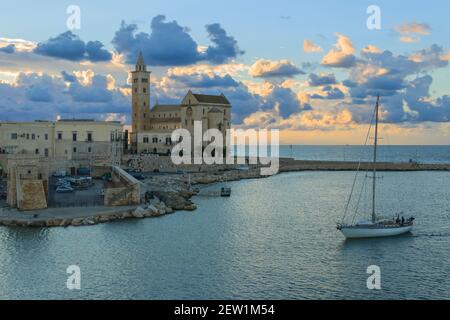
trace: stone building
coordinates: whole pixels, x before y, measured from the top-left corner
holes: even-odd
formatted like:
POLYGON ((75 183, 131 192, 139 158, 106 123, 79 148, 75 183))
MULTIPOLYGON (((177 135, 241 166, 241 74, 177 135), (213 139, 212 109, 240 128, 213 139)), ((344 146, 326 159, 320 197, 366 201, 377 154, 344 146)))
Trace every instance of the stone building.
POLYGON ((119 122, 99 121, 78 119, 78 120, 41 121, 29 122, 0 122, 0 154, 25 154, 54 159, 68 160, 84 162, 94 162, 100 158, 109 159, 112 164, 119 164, 123 150, 123 125, 119 122))
POLYGON ((147 70, 142 53, 140 53, 136 65, 135 70, 131 72, 132 76, 132 119, 131 152, 139 153, 170 154, 172 148, 175 142, 171 140, 173 130, 181 128, 186 129, 190 132, 192 137, 194 132, 194 121, 201 121, 202 129, 202 134, 209 129, 218 129, 225 137, 226 130, 230 128, 231 116, 231 105, 227 98, 222 94, 218 95, 212 95, 196 94, 189 90, 180 104, 174 105, 165 105, 157 104, 152 108, 150 108, 150 78, 151 72, 147 70))

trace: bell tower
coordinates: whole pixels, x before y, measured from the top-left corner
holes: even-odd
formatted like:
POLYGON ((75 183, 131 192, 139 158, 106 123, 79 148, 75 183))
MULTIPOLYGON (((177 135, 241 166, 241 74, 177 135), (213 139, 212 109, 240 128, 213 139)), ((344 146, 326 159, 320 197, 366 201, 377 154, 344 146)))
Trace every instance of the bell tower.
POLYGON ((136 150, 139 139, 139 134, 150 129, 149 122, 150 124, 150 76, 151 72, 147 70, 142 53, 140 52, 136 63, 135 70, 131 72, 132 76, 132 117, 133 149, 136 150))

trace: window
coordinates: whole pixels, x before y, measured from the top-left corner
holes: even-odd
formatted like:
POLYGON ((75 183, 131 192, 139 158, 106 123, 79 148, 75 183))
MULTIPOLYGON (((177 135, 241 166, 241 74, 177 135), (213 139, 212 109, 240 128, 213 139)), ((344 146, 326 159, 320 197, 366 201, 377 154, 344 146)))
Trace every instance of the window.
POLYGON ((88 153, 91 153, 92 152, 92 148, 90 147, 88 147, 88 153))
POLYGON ((149 143, 149 138, 148 137, 144 137, 143 139, 143 143, 149 143))
POLYGON ((13 140, 17 140, 18 136, 17 133, 12 133, 11 136, 12 141, 13 140))
POLYGON ((74 132, 72 134, 72 139, 75 143, 77 140, 77 134, 78 133, 74 132))
POLYGON ((158 143, 158 138, 157 137, 153 137, 152 140, 153 143, 158 143))
POLYGON ((134 83, 138 83, 138 79, 136 78, 134 78, 133 81, 134 83))
POLYGON ((34 140, 35 140, 36 137, 35 134, 32 134, 31 136, 33 141, 34 140))
POLYGON ((143 93, 146 93, 146 88, 143 88, 143 93))
POLYGON ((62 140, 63 136, 62 132, 58 132, 57 134, 57 138, 58 140, 62 140))
POLYGON ((170 145, 172 141, 171 142, 171 137, 166 137, 166 144, 170 145))
POLYGON ((148 79, 146 78, 142 78, 142 83, 148 83, 148 79))
POLYGON ((39 149, 35 149, 35 154, 38 155, 39 153, 39 149))
POLYGON ((75 146, 73 149, 73 153, 76 153, 77 152, 77 148, 75 146))
POLYGON ((45 140, 48 140, 48 135, 47 132, 44 136, 45 140))
POLYGON ((49 149, 47 148, 45 148, 44 153, 47 158, 49 155, 49 149))
POLYGON ((92 136, 93 136, 91 132, 88 132, 87 135, 87 140, 88 142, 92 142, 93 140, 92 136))
POLYGON ((30 140, 28 139, 30 139, 30 134, 26 134, 26 139, 30 140))

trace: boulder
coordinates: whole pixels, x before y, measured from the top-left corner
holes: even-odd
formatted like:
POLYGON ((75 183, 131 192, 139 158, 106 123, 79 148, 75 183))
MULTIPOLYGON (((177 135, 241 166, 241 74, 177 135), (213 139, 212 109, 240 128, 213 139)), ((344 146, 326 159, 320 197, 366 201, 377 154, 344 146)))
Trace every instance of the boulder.
POLYGON ((62 219, 51 219, 46 221, 46 226, 49 227, 56 227, 60 226, 60 225, 62 221, 62 219))
POLYGON ((192 204, 187 204, 183 209, 187 211, 193 211, 197 209, 197 206, 195 204, 191 203, 192 204))
POLYGON ((132 216, 135 218, 144 218, 144 216, 146 212, 144 208, 140 207, 139 207, 135 209, 136 210, 132 212, 132 216))
POLYGON ((71 223, 72 226, 81 226, 83 224, 83 220, 85 219, 77 218, 75 219, 73 219, 71 223))
POLYGON ((110 221, 110 216, 106 215, 100 215, 102 216, 98 216, 98 222, 103 223, 110 221))
POLYGON ((188 193, 181 194, 177 192, 171 191, 166 191, 164 192, 156 192, 156 193, 158 197, 165 206, 163 209, 166 207, 170 207, 176 210, 183 210, 189 200, 187 200, 189 199, 182 196, 184 195, 188 197, 188 193))
POLYGON ((170 207, 168 207, 165 209, 166 213, 166 214, 170 214, 174 213, 174 210, 170 207))
POLYGON ((63 227, 67 227, 67 226, 71 225, 72 221, 71 219, 63 219, 60 224, 59 226, 63 227))
POLYGON ((96 224, 93 218, 87 218, 83 220, 82 223, 84 225, 94 225, 96 224))

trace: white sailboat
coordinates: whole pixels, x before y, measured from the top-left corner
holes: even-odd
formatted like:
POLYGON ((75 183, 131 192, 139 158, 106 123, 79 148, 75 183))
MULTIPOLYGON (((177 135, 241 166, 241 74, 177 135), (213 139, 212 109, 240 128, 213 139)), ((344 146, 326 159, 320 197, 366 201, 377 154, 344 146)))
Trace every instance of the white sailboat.
MULTIPOLYGON (((377 173, 376 166, 377 160, 378 134, 379 100, 378 96, 375 108, 375 135, 374 140, 373 163, 372 190, 372 210, 371 221, 363 221, 353 224, 338 223, 337 227, 347 239, 356 238, 371 238, 397 236, 409 232, 413 229, 415 219, 412 217, 407 219, 398 217, 395 219, 380 219, 377 217, 376 206, 376 189, 377 173)), ((350 196, 346 208, 343 220, 344 221, 352 196, 356 180, 356 175, 355 178, 350 196)), ((358 170, 359 172, 360 165, 359 164, 358 170)), ((370 127, 369 129, 369 135, 370 133, 370 127)))

